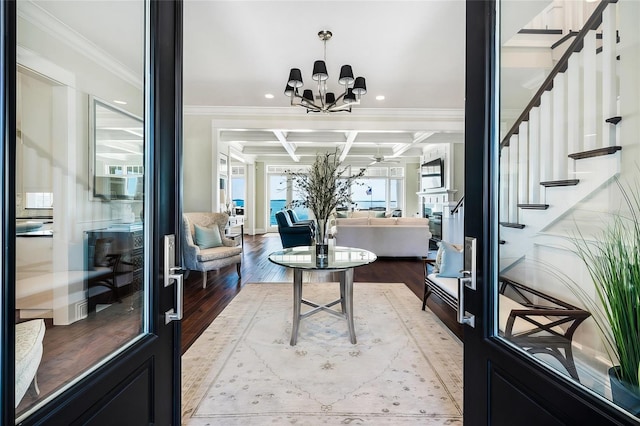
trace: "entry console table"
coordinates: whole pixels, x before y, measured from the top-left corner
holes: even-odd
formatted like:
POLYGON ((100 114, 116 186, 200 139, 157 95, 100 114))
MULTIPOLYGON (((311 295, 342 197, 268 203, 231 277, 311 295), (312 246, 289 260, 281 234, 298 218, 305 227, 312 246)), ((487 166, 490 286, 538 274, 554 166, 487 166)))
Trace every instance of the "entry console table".
POLYGON ((268 259, 274 263, 294 270, 293 295, 293 324, 290 345, 294 346, 297 342, 297 337, 300 320, 322 311, 347 319, 347 321, 351 344, 356 344, 356 339, 353 318, 353 280, 354 268, 374 262, 377 258, 375 254, 364 249, 347 247, 330 246, 327 257, 319 263, 316 258, 315 246, 304 246, 284 249, 270 254, 268 259), (337 272, 341 272, 340 279, 340 298, 325 305, 302 299, 302 274, 305 270, 309 271, 318 270, 337 272), (305 304, 314 308, 304 313, 301 313, 301 304, 305 304), (330 308, 339 302, 341 306, 341 312, 330 308))

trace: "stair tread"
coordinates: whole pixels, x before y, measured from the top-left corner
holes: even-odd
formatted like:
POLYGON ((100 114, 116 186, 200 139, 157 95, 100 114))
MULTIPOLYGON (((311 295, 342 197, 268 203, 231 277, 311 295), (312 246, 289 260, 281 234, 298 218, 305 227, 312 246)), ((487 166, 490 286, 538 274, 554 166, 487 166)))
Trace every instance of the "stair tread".
POLYGON ((523 224, 518 223, 500 222, 500 225, 506 227, 520 229, 522 229, 526 226, 523 224))
POLYGON ((574 153, 568 155, 569 158, 576 160, 580 159, 591 158, 599 156, 610 155, 616 152, 621 150, 623 148, 620 146, 610 146, 608 147, 600 148, 591 150, 574 153))
POLYGON ((579 183, 579 179, 565 179, 567 180, 562 180, 550 181, 540 182, 540 185, 547 187, 553 187, 570 186, 574 186, 578 184, 579 183))
POLYGON ((520 204, 516 205, 520 208, 525 209, 541 210, 545 210, 549 208, 549 205, 547 204, 520 204))

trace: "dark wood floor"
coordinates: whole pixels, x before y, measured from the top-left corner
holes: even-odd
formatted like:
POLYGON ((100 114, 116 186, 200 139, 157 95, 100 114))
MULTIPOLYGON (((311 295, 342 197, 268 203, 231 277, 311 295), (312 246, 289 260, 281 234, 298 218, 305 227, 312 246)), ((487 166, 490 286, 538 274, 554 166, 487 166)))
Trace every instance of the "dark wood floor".
MULTIPOLYGON (((278 234, 268 234, 253 236, 245 236, 244 243, 242 270, 242 279, 238 280, 234 265, 216 272, 212 271, 208 273, 207 288, 203 289, 201 284, 202 280, 200 273, 193 273, 185 280, 184 299, 184 315, 182 323, 182 353, 184 353, 236 295, 245 284, 261 282, 293 282, 292 270, 268 262, 267 255, 271 252, 282 248, 278 234)), ((367 282, 402 282, 416 294, 416 304, 421 305, 424 291, 424 280, 423 263, 420 258, 379 258, 375 263, 355 269, 354 281, 367 282)), ((456 321, 454 311, 433 294, 429 299, 427 306, 462 340, 462 328, 456 321)))
MULTIPOLYGON (((111 353, 133 337, 139 335, 141 328, 139 293, 135 293, 99 312, 92 312, 86 319, 64 327, 52 326, 49 320, 45 334, 43 355, 38 372, 38 379, 41 392, 39 396, 28 391, 17 409, 17 413, 23 412, 31 406, 100 361, 106 354, 111 353)), ((203 290, 201 273, 195 272, 186 278, 184 292, 184 316, 182 322, 181 348, 184 353, 247 283, 270 282, 293 282, 292 270, 273 264, 267 260, 268 253, 282 249, 278 233, 256 236, 245 236, 241 280, 236 273, 235 265, 208 273, 207 287, 203 290)), ((379 258, 375 263, 355 269, 354 280, 361 282, 402 282, 416 294, 415 304, 421 306, 424 288, 423 261, 419 258, 405 258, 399 259, 379 258)), ((430 296, 427 306, 462 340, 462 329, 456 321, 454 312, 436 296, 430 296)), ((327 276, 318 276, 318 281, 325 281, 327 276)), ((337 277, 329 279, 337 281, 337 277)))

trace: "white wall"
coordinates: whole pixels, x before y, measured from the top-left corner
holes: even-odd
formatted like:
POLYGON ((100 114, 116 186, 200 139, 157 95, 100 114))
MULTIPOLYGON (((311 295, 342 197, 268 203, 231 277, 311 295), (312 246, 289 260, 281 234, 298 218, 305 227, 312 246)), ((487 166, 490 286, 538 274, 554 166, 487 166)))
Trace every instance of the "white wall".
POLYGON ((208 117, 198 116, 184 116, 183 175, 183 212, 212 211, 213 201, 213 188, 214 180, 212 176, 212 138, 211 121, 208 117))

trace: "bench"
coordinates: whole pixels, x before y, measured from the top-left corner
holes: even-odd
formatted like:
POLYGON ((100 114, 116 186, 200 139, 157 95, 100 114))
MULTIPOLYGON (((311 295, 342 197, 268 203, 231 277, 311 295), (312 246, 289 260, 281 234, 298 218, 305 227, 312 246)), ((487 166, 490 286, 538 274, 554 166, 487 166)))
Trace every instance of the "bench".
MULTIPOLYGON (((552 356, 564 366, 571 377, 578 381, 579 379, 572 352, 572 341, 574 333, 580 324, 590 316, 589 312, 505 277, 499 277, 499 299, 498 328, 501 336, 531 354, 544 353, 552 356)), ((430 294, 434 293, 457 312, 458 304, 458 278, 439 278, 436 274, 427 274, 426 267, 430 259, 425 262, 425 291, 422 310, 426 309, 426 301, 430 294)))

